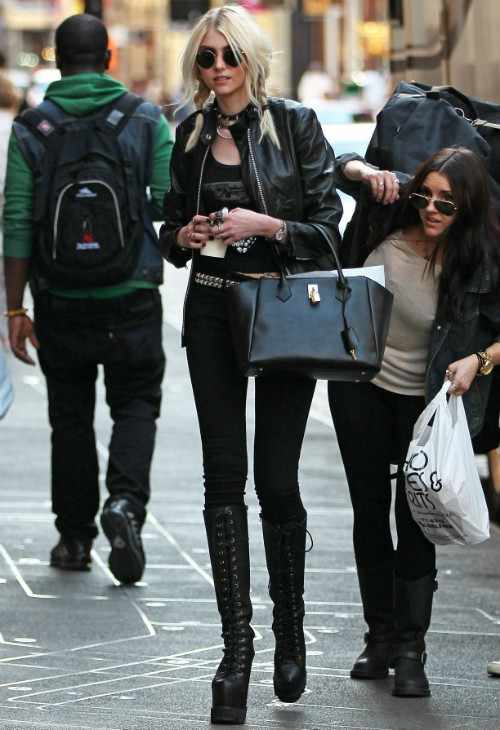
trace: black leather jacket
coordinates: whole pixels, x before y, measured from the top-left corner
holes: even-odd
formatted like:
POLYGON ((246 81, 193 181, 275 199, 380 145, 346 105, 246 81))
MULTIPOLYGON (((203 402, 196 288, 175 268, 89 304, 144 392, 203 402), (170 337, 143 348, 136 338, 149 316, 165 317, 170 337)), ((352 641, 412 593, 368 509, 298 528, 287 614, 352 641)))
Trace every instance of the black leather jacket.
MULTIPOLYGON (((289 244, 285 247, 274 246, 276 257, 280 257, 285 268, 289 273, 318 269, 332 269, 335 265, 332 250, 337 249, 340 239, 338 224, 342 214, 342 205, 334 186, 335 160, 333 152, 325 138, 314 111, 289 100, 273 98, 268 101, 282 149, 277 148, 267 135, 260 141, 259 116, 255 108, 250 104, 240 118, 230 129, 240 153, 243 180, 261 212, 285 220, 289 231, 289 244)), ((176 243, 177 232, 199 212, 201 185, 206 156, 214 138, 216 119, 214 109, 212 104, 203 110, 204 125, 199 142, 189 153, 185 153, 186 142, 193 128, 197 112, 178 125, 171 161, 171 186, 165 196, 163 209, 165 222, 160 231, 160 243, 164 257, 178 267, 184 266, 191 257, 191 251, 184 252, 176 243)))

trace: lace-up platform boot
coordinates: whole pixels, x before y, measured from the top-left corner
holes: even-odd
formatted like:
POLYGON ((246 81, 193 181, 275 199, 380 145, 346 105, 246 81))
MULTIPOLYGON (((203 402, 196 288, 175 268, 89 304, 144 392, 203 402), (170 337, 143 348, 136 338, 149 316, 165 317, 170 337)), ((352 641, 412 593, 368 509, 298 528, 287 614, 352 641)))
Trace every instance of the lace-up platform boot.
POLYGON ((360 679, 375 679, 387 677, 392 661, 392 655, 394 640, 394 577, 393 556, 390 559, 369 569, 362 568, 358 566, 357 570, 361 596, 362 600, 364 617, 369 629, 365 636, 366 647, 356 661, 350 673, 351 678, 360 679))
POLYGON ((250 589, 249 547, 248 542, 247 508, 240 505, 206 509, 204 515, 217 602, 222 624, 222 635, 224 642, 224 655, 212 682, 212 699, 211 722, 215 724, 244 724, 247 708, 247 698, 252 662, 254 655, 253 642, 254 632, 250 625, 252 614, 252 607, 249 595, 250 589))
POLYGON ((306 517, 302 523, 272 523, 262 518, 262 525, 267 565, 269 576, 269 594, 274 605, 272 630, 275 636, 274 674, 273 679, 275 693, 282 702, 292 703, 298 700, 306 687, 306 654, 303 622, 305 610, 303 598, 304 588, 306 530, 306 517))
POLYGON ((392 695, 402 697, 426 697, 430 695, 430 690, 424 667, 426 661, 425 642, 425 636, 430 624, 434 591, 437 589, 436 570, 416 581, 407 582, 395 577, 395 613, 396 635, 394 650, 394 662, 395 674, 392 695))

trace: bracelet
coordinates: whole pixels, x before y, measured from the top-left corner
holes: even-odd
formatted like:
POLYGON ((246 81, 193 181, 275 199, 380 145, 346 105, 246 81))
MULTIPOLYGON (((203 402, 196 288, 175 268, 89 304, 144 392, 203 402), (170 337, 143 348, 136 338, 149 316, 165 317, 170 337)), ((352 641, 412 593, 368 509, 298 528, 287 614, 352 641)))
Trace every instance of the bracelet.
POLYGON ((24 316, 27 314, 28 310, 25 308, 21 307, 21 308, 13 310, 8 310, 3 313, 3 316, 8 319, 10 319, 19 316, 24 316))
POLYGON ((490 374, 493 369, 494 364, 490 355, 486 349, 485 351, 479 351, 475 353, 478 360, 479 367, 476 376, 484 376, 490 374))

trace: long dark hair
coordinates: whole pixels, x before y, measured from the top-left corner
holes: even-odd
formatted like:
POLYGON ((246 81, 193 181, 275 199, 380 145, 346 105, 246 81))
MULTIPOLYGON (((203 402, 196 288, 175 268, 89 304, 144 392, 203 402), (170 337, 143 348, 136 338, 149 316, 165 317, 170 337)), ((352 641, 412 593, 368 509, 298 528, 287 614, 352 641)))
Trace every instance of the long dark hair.
MULTIPOLYGON (((424 162, 407 185, 405 190, 388 219, 372 233, 370 249, 374 248, 394 230, 420 224, 420 215, 410 202, 411 193, 420 192, 427 176, 432 172, 443 174, 447 178, 458 210, 454 220, 447 230, 442 249, 442 270, 439 283, 439 310, 447 317, 455 321, 460 318, 460 310, 470 278, 480 264, 486 265, 490 273, 493 294, 499 291, 500 249, 500 229, 495 213, 485 168, 479 158, 467 148, 442 148, 424 162)), ((436 250, 429 262, 430 270, 434 271, 436 250)))

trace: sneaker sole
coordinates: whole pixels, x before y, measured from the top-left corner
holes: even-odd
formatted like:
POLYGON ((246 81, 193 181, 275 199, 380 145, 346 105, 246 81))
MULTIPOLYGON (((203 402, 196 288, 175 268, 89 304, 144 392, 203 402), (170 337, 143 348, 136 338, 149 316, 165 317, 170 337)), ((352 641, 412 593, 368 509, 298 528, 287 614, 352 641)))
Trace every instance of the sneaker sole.
POLYGON ((61 570, 74 571, 87 572, 91 570, 91 563, 86 564, 80 563, 66 563, 62 564, 56 561, 50 560, 50 567, 56 568, 61 570))
POLYGON ((102 513, 101 518, 101 526, 111 545, 111 552, 109 556, 109 568, 116 579, 123 583, 135 583, 141 579, 145 564, 145 558, 143 549, 127 517, 119 512, 109 510, 102 513))

